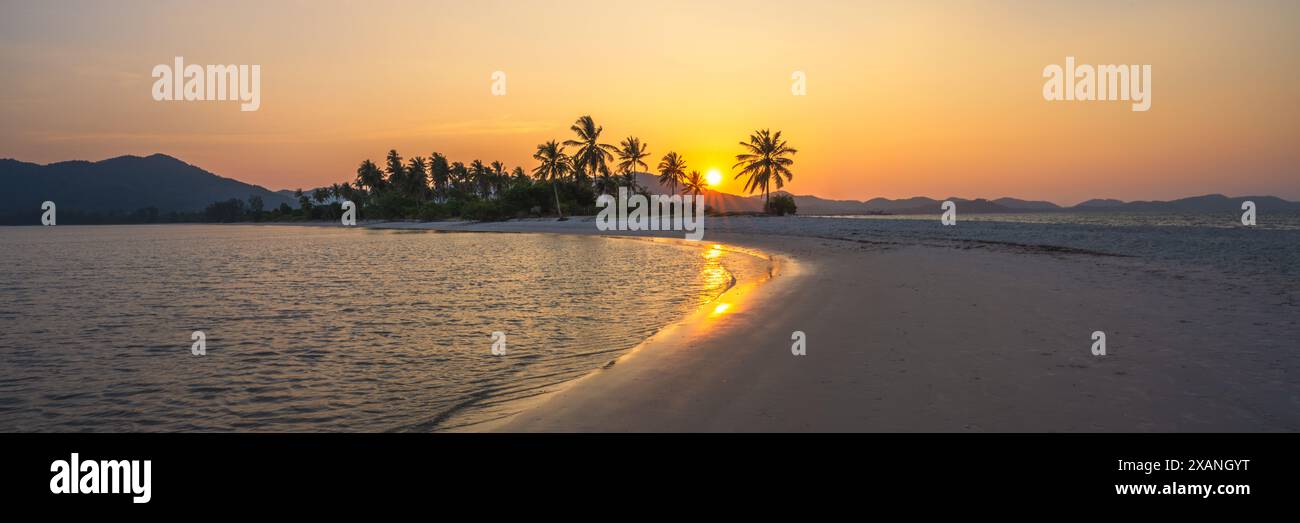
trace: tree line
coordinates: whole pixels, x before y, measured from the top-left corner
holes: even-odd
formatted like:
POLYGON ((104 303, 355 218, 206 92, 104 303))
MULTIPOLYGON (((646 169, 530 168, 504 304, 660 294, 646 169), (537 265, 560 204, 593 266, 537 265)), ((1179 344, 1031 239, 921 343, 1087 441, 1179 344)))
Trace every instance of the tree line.
MULTIPOLYGON (((564 141, 552 140, 537 145, 532 157, 538 163, 528 171, 519 166, 508 169, 501 161, 452 161, 439 152, 407 158, 391 149, 381 165, 367 159, 360 163, 352 180, 307 191, 295 190, 298 208, 283 203, 268 210, 259 196, 214 202, 200 212, 160 212, 153 208, 79 216, 67 223, 131 223, 335 220, 343 216, 342 201, 355 202, 359 219, 438 219, 495 220, 533 216, 596 215, 596 196, 615 193, 623 186, 633 193, 648 194, 648 190, 637 183, 636 173, 649 171, 649 145, 632 135, 615 144, 603 143, 604 129, 589 116, 580 116, 570 128, 574 136, 564 141)), ((742 152, 736 156, 736 179, 745 178, 745 192, 763 194, 765 211, 775 214, 794 213, 794 200, 785 194, 772 199, 771 188, 780 189, 794 177, 790 169, 796 150, 788 145, 780 133, 764 129, 753 132, 747 141, 739 142, 742 152)), ((698 170, 691 170, 682 154, 668 150, 656 164, 656 180, 671 193, 702 195, 708 186, 698 170)))

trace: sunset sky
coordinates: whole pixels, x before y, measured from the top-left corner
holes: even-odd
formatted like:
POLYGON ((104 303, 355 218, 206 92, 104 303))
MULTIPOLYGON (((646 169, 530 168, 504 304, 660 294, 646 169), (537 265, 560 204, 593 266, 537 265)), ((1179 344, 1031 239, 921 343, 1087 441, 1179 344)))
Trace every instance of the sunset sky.
MULTIPOLYGON (((610 144, 634 134, 648 144, 655 164, 669 149, 683 154, 692 169, 730 172, 739 141, 758 128, 780 129, 798 151, 791 192, 834 198, 1014 196, 1072 204, 1087 198, 1166 199, 1210 193, 1237 195, 1272 194, 1300 201, 1300 2, 869 2, 475 1, 453 2, 178 2, 5 2, 0 6, 0 156, 41 163, 162 152, 219 174, 275 189, 306 188, 353 179, 357 163, 395 148, 406 157, 440 151, 454 161, 495 160, 532 169, 535 144, 573 136, 567 128, 579 115, 592 114, 610 144), (262 67, 261 110, 241 113, 237 102, 154 102, 150 70, 177 57, 196 64, 258 64, 262 67), (1151 110, 1134 113, 1127 102, 1048 102, 1042 97, 1044 66, 1063 63, 1068 55, 1081 64, 1151 64, 1154 78, 1151 110), (791 95, 793 71, 807 73, 807 96, 791 95), (491 74, 507 73, 507 95, 491 95, 491 74)), ((722 191, 741 192, 728 173, 722 191)))

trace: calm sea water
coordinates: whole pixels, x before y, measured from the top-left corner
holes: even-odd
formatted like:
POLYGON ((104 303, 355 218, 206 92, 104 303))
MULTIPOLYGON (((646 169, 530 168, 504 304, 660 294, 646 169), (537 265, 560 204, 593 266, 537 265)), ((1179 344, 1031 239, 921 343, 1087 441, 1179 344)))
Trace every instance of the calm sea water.
POLYGON ((666 325, 715 298, 737 279, 753 278, 767 271, 767 261, 743 253, 660 241, 532 234, 449 234, 306 227, 165 225, 81 227, 0 227, 0 431, 387 431, 447 429, 503 415, 510 401, 538 394, 599 367, 666 325), (191 356, 191 334, 198 329, 206 334, 207 356, 191 356), (494 330, 506 333, 506 356, 491 355, 494 330))
MULTIPOLYGON (((959 209, 959 221, 1041 224, 1062 224, 1119 227, 1195 227, 1218 228, 1241 228, 1241 212, 1223 213, 1206 212, 1198 213, 1128 212, 1053 212, 998 214, 981 214, 975 213, 961 214, 959 209)), ((1300 230, 1300 212, 1282 211, 1278 212, 1261 212, 1257 217, 1256 230, 1300 230)), ((890 220, 938 220, 938 214, 923 215, 874 215, 824 216, 834 218, 890 220)))

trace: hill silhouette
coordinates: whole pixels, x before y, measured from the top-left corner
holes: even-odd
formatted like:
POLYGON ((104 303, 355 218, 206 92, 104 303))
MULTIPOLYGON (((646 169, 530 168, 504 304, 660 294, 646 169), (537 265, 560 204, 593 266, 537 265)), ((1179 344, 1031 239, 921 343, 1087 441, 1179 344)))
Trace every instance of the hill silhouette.
POLYGON ((155 154, 147 157, 122 156, 95 162, 81 161, 67 161, 42 165, 9 159, 0 159, 0 182, 6 189, 0 196, 0 214, 39 211, 42 201, 54 201, 60 211, 85 212, 126 211, 152 207, 162 212, 178 211, 187 212, 200 211, 213 202, 231 199, 247 200, 251 196, 261 197, 267 210, 285 203, 296 206, 293 199, 258 186, 220 176, 167 155, 155 154))

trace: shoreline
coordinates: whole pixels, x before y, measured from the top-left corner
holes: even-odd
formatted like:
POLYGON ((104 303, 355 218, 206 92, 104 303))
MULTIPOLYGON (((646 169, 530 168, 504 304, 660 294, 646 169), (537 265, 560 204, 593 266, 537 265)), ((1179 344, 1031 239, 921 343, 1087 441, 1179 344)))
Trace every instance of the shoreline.
POLYGON ((557 395, 609 369, 633 360, 643 351, 674 342, 676 337, 721 315, 733 312, 745 301, 760 299, 760 289, 773 284, 779 276, 790 276, 809 269, 786 256, 734 242, 698 241, 672 237, 678 231, 653 231, 642 234, 619 231, 598 231, 592 225, 590 230, 558 230, 544 225, 549 221, 563 228, 569 223, 594 223, 594 217, 576 217, 562 222, 540 218, 522 227, 510 228, 494 226, 489 230, 479 230, 489 224, 504 224, 512 222, 382 222, 358 224, 358 227, 377 230, 413 230, 446 233, 467 233, 593 235, 618 240, 669 242, 680 245, 705 247, 711 245, 716 249, 749 255, 767 261, 767 273, 747 281, 739 281, 730 269, 731 282, 724 290, 688 314, 665 325, 623 353, 581 376, 556 385, 552 390, 533 396, 511 400, 495 408, 514 412, 501 417, 461 424, 455 422, 467 413, 475 412, 475 406, 470 404, 448 414, 434 427, 433 432, 482 432, 500 430, 526 411, 549 401, 557 395), (725 307, 723 311, 716 310, 720 305, 725 307))
MULTIPOLYGON (((711 218, 701 246, 724 243, 731 250, 750 249, 780 261, 780 276, 753 287, 740 280, 721 299, 734 301, 723 314, 689 313, 664 327, 618 338, 628 342, 613 361, 591 371, 586 364, 545 394, 511 403, 509 412, 496 411, 501 402, 487 401, 488 415, 510 414, 480 425, 423 427, 454 431, 557 432, 1048 432, 1295 432, 1300 423, 1300 358, 1293 341, 1300 338, 1300 281, 1293 278, 1300 249, 1293 231, 1239 230, 1108 228, 964 222, 957 228, 931 222, 777 217, 711 218), (1096 330, 1105 334, 1109 351, 1102 357, 1090 353, 1096 330), (805 332, 807 355, 791 354, 793 332, 805 332)), ((359 229, 575 235, 685 243, 680 231, 598 231, 592 216, 566 220, 528 219, 499 222, 361 222, 359 229)), ((277 226, 342 227, 332 222, 265 223, 277 226)), ((628 270, 654 271, 652 265, 627 265, 628 270)))
MULTIPOLYGON (((756 289, 734 289, 723 296, 745 299, 741 306, 711 319, 698 312, 664 328, 605 366, 528 403, 515 415, 464 430, 517 432, 902 431, 1300 431, 1300 389, 1291 377, 1300 367, 1285 342, 1300 334, 1296 321, 1286 322, 1274 303, 1261 303, 1247 290, 1226 291, 1222 283, 1157 265, 1157 261, 1074 251, 952 241, 935 243, 933 238, 880 242, 862 238, 857 230, 831 237, 800 229, 810 224, 769 218, 713 219, 703 241, 759 250, 784 261, 782 274, 756 289), (1110 351, 1104 358, 1091 355, 1091 332, 1106 331, 1110 351), (806 332, 807 355, 791 355, 791 337, 794 330, 806 332)), ((610 234, 581 219, 468 223, 462 222, 367 224, 370 228, 489 232, 593 234, 615 237, 661 237, 664 232, 610 234)), ((868 235, 872 224, 853 225, 868 235)))

